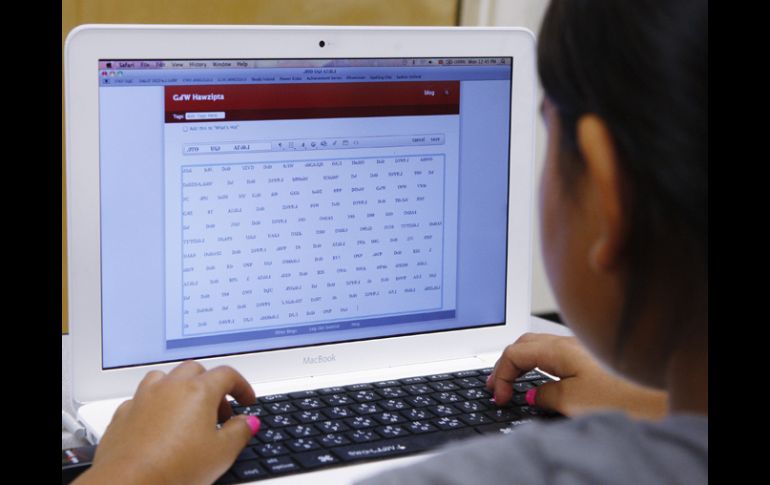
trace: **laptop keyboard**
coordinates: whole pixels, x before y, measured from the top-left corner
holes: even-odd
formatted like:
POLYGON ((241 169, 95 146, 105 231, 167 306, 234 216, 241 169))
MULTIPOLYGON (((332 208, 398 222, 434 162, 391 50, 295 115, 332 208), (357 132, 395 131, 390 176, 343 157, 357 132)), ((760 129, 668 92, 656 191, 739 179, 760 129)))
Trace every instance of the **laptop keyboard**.
POLYGON ((490 400, 493 394, 485 388, 486 379, 493 368, 481 369, 319 389, 260 397, 254 406, 241 406, 233 402, 234 413, 259 416, 262 424, 259 433, 251 439, 232 467, 216 483, 239 483, 355 462, 406 455, 433 449, 452 441, 487 434, 508 433, 515 427, 537 420, 552 419, 560 416, 526 405, 525 392, 552 379, 534 370, 523 375, 515 382, 512 403, 500 408, 490 400))

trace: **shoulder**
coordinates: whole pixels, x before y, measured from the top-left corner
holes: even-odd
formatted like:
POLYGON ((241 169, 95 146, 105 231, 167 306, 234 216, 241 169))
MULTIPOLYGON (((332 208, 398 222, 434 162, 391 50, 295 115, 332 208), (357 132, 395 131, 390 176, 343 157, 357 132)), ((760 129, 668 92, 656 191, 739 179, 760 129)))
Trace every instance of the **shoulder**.
POLYGON ((708 418, 704 416, 690 415, 678 415, 670 416, 661 421, 632 420, 622 413, 609 412, 592 414, 576 419, 567 419, 556 422, 540 423, 522 431, 520 438, 527 434, 537 442, 547 446, 558 446, 568 442, 575 444, 591 440, 589 447, 581 447, 581 453, 591 453, 590 448, 625 447, 647 448, 664 446, 683 447, 708 454, 708 418))
POLYGON ((529 440, 532 446, 537 448, 542 464, 551 471, 551 476, 572 476, 577 479, 566 483, 610 482, 655 483, 707 483, 708 457, 708 418, 693 415, 671 416, 660 422, 640 421, 632 420, 620 413, 601 413, 532 428, 518 437, 512 437, 512 441, 529 440))
POLYGON ((633 421, 619 413, 601 413, 575 419, 524 426, 507 435, 484 437, 447 448, 440 454, 406 469, 390 471, 385 475, 373 479, 371 483, 422 483, 492 483, 499 480, 508 483, 552 483, 569 484, 594 483, 707 483, 708 435, 708 421, 706 417, 692 416, 674 416, 660 422, 633 421))

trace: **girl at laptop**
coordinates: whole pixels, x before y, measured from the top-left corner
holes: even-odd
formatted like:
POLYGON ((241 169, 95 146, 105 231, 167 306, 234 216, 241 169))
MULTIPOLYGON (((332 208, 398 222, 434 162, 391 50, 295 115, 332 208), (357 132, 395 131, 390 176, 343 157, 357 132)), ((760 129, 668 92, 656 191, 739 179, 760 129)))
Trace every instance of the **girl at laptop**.
MULTIPOLYGON (((513 379, 536 366, 562 379, 529 392, 528 402, 560 412, 575 419, 525 426, 513 433, 460 444, 431 459, 369 479, 368 483, 618 483, 707 483, 708 470, 708 349, 707 186, 707 1, 655 0, 572 0, 551 2, 543 23, 538 46, 539 73, 545 92, 541 112, 548 129, 548 144, 540 191, 540 219, 545 266, 561 312, 579 340, 546 335, 525 335, 504 350, 487 384, 500 405, 511 400, 513 379)), ((216 431, 214 410, 219 409, 220 420, 229 416, 224 394, 232 394, 240 403, 254 403, 255 397, 248 383, 234 369, 222 367, 207 371, 198 363, 185 362, 167 375, 157 371, 147 374, 133 399, 119 408, 99 445, 93 467, 79 478, 79 483, 210 483, 227 470, 259 426, 257 419, 238 415, 216 431)))

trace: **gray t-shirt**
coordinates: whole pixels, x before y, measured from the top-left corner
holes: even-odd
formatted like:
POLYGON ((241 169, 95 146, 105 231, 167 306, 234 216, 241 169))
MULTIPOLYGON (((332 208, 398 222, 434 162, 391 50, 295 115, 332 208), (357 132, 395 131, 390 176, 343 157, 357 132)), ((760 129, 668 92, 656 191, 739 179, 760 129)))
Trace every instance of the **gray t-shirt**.
POLYGON ((554 484, 558 485, 638 483, 642 484, 706 484, 708 480, 708 417, 698 415, 673 415, 660 422, 634 421, 619 413, 602 413, 556 422, 526 425, 507 435, 483 437, 448 446, 441 454, 414 465, 395 469, 362 481, 360 485, 451 484, 554 484))

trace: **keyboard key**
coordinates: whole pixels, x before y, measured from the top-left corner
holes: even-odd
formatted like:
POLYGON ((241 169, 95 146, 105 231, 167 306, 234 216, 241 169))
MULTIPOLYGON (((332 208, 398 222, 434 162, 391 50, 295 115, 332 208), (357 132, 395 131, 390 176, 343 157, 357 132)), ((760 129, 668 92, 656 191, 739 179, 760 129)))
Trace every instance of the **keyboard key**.
POLYGON ((373 385, 366 383, 362 383, 364 384, 356 384, 345 386, 345 390, 351 391, 368 390, 373 389, 373 385))
POLYGON ((347 444, 351 441, 342 434, 328 434, 321 437, 315 439, 322 445, 326 447, 333 447, 347 444))
POLYGON ((271 426, 274 427, 280 427, 293 425, 298 423, 294 420, 290 416, 281 414, 283 415, 273 415, 264 417, 263 420, 271 426))
POLYGON ((347 407, 343 406, 336 406, 331 408, 323 409, 322 412, 332 419, 336 419, 341 418, 350 417, 354 416, 354 412, 347 407))
POLYGON ((403 400, 410 404, 414 407, 422 407, 439 404, 438 402, 431 398, 423 395, 414 396, 412 397, 406 398, 403 400))
POLYGON ((476 401, 483 409, 481 410, 493 410, 499 408, 499 406, 490 398, 488 399, 484 398, 486 399, 481 399, 476 401))
POLYGON ((402 384, 409 385, 424 383, 428 382, 426 378, 424 377, 413 377, 409 378, 401 379, 400 381, 402 384))
POLYGON ((238 406, 233 408, 234 414, 252 415, 261 417, 268 414, 267 410, 263 406, 257 405, 250 406, 238 406))
POLYGON ((464 397, 469 400, 486 399, 490 399, 492 396, 492 392, 486 389, 478 388, 474 388, 472 389, 465 389, 457 391, 457 395, 458 394, 464 397))
POLYGON ((380 399, 380 396, 372 390, 360 390, 362 391, 357 391, 352 394, 352 398, 356 401, 360 403, 375 401, 380 399))
POLYGON ((321 430, 322 433, 336 433, 350 429, 344 422, 337 420, 339 421, 327 421, 316 424, 316 427, 321 430))
POLYGON ((468 401, 460 403, 454 405, 464 413, 477 412, 487 411, 489 408, 489 406, 480 401, 468 401))
POLYGON ((293 401, 293 403, 297 408, 305 410, 319 409, 326 406, 320 399, 316 397, 306 397, 306 398, 298 400, 293 401))
POLYGON ((485 387, 485 381, 481 381, 474 377, 464 378, 455 380, 454 383, 460 387, 465 389, 481 387, 485 387))
POLYGON ((316 422, 327 418, 319 411, 302 411, 302 412, 294 414, 294 417, 300 422, 304 424, 316 422))
POLYGON ((382 381, 374 383, 375 388, 388 388, 397 387, 401 385, 400 381, 394 380, 389 380, 385 381, 382 381))
POLYGON ((515 393, 512 398, 511 402, 515 405, 520 406, 526 405, 528 404, 526 400, 526 394, 520 393, 515 393))
POLYGON ((459 389, 459 387, 450 381, 441 381, 437 382, 431 382, 429 385, 436 391, 453 391, 459 389))
POLYGON ((316 390, 317 394, 322 395, 334 394, 338 394, 345 393, 346 389, 343 387, 336 386, 338 387, 329 387, 316 390))
POLYGON ((321 445, 317 441, 312 438, 300 438, 293 440, 287 441, 286 444, 290 449, 296 452, 310 451, 313 450, 320 449, 321 445))
POLYGON ((488 368, 479 369, 479 373, 484 376, 487 376, 491 374, 494 369, 493 367, 486 367, 488 368))
POLYGON ((285 432, 281 430, 277 429, 266 429, 260 430, 257 435, 263 443, 270 443, 282 441, 290 438, 290 436, 285 432))
POLYGON ((382 426, 375 429, 377 433, 378 433, 385 438, 393 438, 401 436, 405 436, 410 434, 407 430, 397 425, 385 425, 387 426, 382 426))
POLYGON ((300 465, 307 469, 311 469, 336 463, 338 463, 340 460, 330 452, 321 450, 323 451, 317 451, 305 453, 299 453, 293 457, 300 463, 300 465))
POLYGON ((351 409, 359 414, 371 414, 382 410, 377 404, 369 403, 363 403, 350 406, 351 409))
POLYGON ((356 416, 355 418, 349 418, 344 420, 346 424, 352 428, 357 429, 371 428, 378 424, 375 420, 370 417, 364 416, 356 416))
POLYGON ((397 398, 410 395, 407 392, 400 388, 396 387, 388 387, 386 388, 382 388, 378 389, 378 393, 385 398, 397 398))
POLYGON ((458 418, 467 424, 473 426, 490 423, 494 422, 490 418, 481 413, 474 412, 458 416, 458 418))
POLYGON ((468 370, 466 371, 462 371, 453 373, 454 377, 461 378, 472 377, 480 375, 479 371, 473 370, 468 370))
POLYGON ((448 417, 446 416, 433 420, 433 424, 434 424, 439 428, 443 430, 457 429, 466 427, 466 423, 463 422, 458 419, 453 417, 448 417))
POLYGON ((435 391, 431 387, 426 384, 414 384, 412 385, 405 386, 405 390, 409 393, 413 395, 427 394, 435 391))
POLYGON ((379 405, 384 409, 391 411, 397 410, 408 409, 409 407, 405 401, 398 399, 390 399, 384 400, 379 402, 379 405))
POLYGON ((488 411, 484 414, 493 420, 497 422, 508 422, 513 421, 519 418, 521 416, 516 412, 511 409, 513 408, 500 408, 490 411, 488 411))
POLYGON ((275 474, 292 472, 296 471, 300 471, 301 469, 291 458, 287 457, 274 457, 263 460, 262 464, 272 473, 275 474))
POLYGON ((451 416, 461 413, 458 409, 450 405, 446 404, 442 404, 435 406, 429 407, 428 409, 435 414, 440 417, 447 416, 451 416))
POLYGON ((429 419, 436 416, 425 408, 417 408, 403 411, 400 413, 404 416, 409 420, 414 421, 424 420, 429 419))
POLYGON ((289 450, 282 445, 277 443, 268 443, 261 446, 255 448, 256 451, 260 456, 268 458, 270 457, 279 456, 289 453, 289 450))
POLYGON ((383 424, 394 424, 401 423, 407 421, 403 416, 396 412, 382 412, 384 413, 379 413, 372 416, 374 419, 383 424))
POLYGON ((260 467, 257 461, 249 461, 237 463, 231 468, 231 470, 239 480, 253 480, 269 476, 267 472, 260 467))
POLYGON ((442 393, 437 393, 430 395, 435 399, 443 404, 459 402, 463 401, 463 398, 459 395, 455 393, 451 392, 440 392, 442 393))
POLYGON ((344 461, 351 461, 362 460, 395 456, 423 451, 429 448, 429 444, 418 440, 414 437, 407 437, 409 436, 390 440, 386 440, 371 444, 355 444, 334 449, 335 453, 344 461))
POLYGON ((425 421, 414 421, 404 426, 411 432, 415 434, 419 434, 437 431, 439 429, 430 423, 425 421))
POLYGON ((347 435, 354 443, 358 443, 369 442, 378 439, 379 437, 373 430, 369 429, 370 430, 358 430, 351 432, 347 433, 347 435))
POLYGON ((471 427, 458 430, 442 432, 427 433, 379 441, 375 443, 354 444, 337 448, 333 451, 344 461, 352 461, 403 455, 431 449, 453 440, 465 438, 478 435, 471 427))
POLYGON ((338 406, 352 404, 355 402, 351 397, 346 394, 333 394, 322 397, 322 399, 330 406, 338 406))
POLYGON ((436 374, 428 376, 427 377, 428 380, 432 382, 452 379, 454 376, 451 374, 445 373, 441 373, 443 374, 436 374))
POLYGON ((273 395, 263 396, 259 398, 259 402, 267 404, 281 401, 285 401, 289 399, 288 395, 282 394, 275 394, 273 395))
POLYGON ((535 386, 539 386, 549 382, 551 382, 554 380, 550 379, 539 379, 531 381, 535 386))
POLYGON ((292 426, 285 429, 289 434, 295 438, 314 436, 321 433, 312 425, 308 424, 309 425, 302 425, 292 426))
POLYGON ((266 407, 271 413, 276 414, 284 414, 297 411, 298 409, 289 402, 274 402, 276 403, 268 404, 266 407))
POLYGON ((310 397, 314 397, 318 395, 317 391, 311 390, 309 391, 302 391, 289 393, 288 396, 293 399, 302 399, 310 397))

